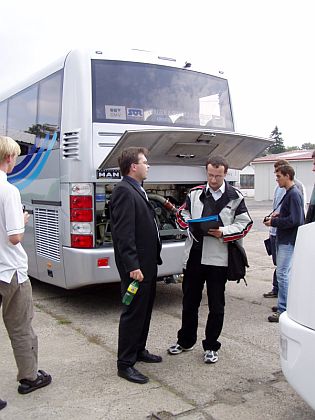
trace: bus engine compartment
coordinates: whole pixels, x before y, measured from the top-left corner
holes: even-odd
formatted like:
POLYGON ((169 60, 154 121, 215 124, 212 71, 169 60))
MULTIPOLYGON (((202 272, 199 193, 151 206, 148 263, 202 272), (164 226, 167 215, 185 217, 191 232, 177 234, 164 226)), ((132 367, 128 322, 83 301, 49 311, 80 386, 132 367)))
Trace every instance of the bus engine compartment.
MULTIPOLYGON (((175 214, 178 208, 182 205, 189 190, 194 185, 158 184, 145 184, 145 189, 149 200, 155 212, 157 224, 162 242, 173 241, 183 241, 187 237, 186 232, 181 230, 177 227, 175 214)), ((97 184, 95 194, 96 222, 95 232, 96 238, 96 247, 112 246, 112 241, 110 221, 110 212, 109 207, 110 199, 114 184, 97 184)))

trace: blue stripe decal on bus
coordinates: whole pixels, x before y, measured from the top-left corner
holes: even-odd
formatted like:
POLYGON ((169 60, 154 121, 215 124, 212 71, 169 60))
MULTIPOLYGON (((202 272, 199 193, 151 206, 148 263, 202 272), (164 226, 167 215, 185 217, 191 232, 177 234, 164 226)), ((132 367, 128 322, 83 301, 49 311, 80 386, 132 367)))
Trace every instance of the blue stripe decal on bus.
POLYGON ((23 179, 27 177, 34 168, 44 152, 48 149, 47 145, 49 140, 49 134, 46 134, 46 136, 44 142, 40 148, 38 152, 33 154, 33 158, 30 163, 26 168, 26 169, 13 176, 10 176, 10 182, 15 182, 23 179))
POLYGON ((19 164, 15 166, 13 170, 10 174, 10 176, 15 174, 22 170, 28 163, 32 158, 35 152, 37 147, 36 144, 36 139, 34 144, 29 152, 25 157, 19 164))
POLYGON ((8 176, 8 181, 13 183, 20 190, 22 190, 32 183, 38 176, 42 170, 50 154, 57 139, 57 133, 55 132, 45 152, 41 151, 46 145, 47 137, 49 140, 49 134, 46 136, 44 144, 36 155, 34 160, 31 163, 26 169, 26 170, 22 172, 18 175, 11 178, 17 181, 20 179, 24 179, 24 181, 20 182, 12 182, 12 179, 8 176), (38 164, 35 168, 35 165, 39 160, 38 164), (29 177, 25 180, 25 176, 25 175, 29 177), (36 169, 31 173, 34 168, 36 169), (41 159, 39 162, 40 157, 41 159))

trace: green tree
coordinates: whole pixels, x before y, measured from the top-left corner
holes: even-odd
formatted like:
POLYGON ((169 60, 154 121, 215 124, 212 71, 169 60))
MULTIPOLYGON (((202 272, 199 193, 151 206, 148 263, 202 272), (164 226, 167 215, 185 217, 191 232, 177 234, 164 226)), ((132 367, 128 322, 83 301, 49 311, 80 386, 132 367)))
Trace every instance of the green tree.
POLYGON ((315 145, 314 143, 306 142, 307 143, 303 143, 301 147, 301 149, 305 149, 307 150, 311 149, 315 149, 315 145))
POLYGON ((276 125, 274 129, 271 133, 270 137, 275 141, 268 149, 268 153, 271 154, 276 154, 281 153, 286 151, 286 149, 284 145, 284 141, 282 137, 282 133, 279 131, 277 126, 276 125))
POLYGON ((302 149, 298 146, 287 146, 286 149, 286 151, 289 151, 300 150, 302 149))

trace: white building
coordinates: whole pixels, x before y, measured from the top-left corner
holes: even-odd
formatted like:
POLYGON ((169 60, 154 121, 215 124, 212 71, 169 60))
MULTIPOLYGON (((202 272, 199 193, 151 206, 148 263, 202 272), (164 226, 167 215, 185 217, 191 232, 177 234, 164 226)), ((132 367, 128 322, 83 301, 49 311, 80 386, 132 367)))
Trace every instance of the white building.
POLYGON ((313 163, 312 154, 314 150, 296 150, 277 154, 269 155, 255 159, 252 163, 255 173, 255 201, 272 200, 273 198, 275 186, 277 185, 274 170, 274 163, 280 159, 284 159, 288 161, 290 165, 294 168, 296 176, 304 185, 306 189, 306 202, 308 203, 311 195, 315 179, 314 174, 312 171, 313 163))

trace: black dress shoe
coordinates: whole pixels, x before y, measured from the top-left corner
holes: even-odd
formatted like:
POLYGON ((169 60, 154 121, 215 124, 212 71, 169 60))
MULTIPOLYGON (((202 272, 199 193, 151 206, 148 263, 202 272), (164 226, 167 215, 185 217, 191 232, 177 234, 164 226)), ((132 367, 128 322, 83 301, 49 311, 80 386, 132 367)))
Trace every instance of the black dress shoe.
POLYGON ((276 298, 278 297, 278 293, 273 291, 272 289, 271 291, 263 294, 263 297, 266 298, 276 298))
POLYGON ((140 373, 140 372, 133 367, 129 367, 122 369, 118 369, 118 376, 119 376, 131 382, 133 382, 141 384, 147 383, 149 380, 149 378, 140 373))
POLYGON ((6 407, 7 403, 7 402, 0 399, 0 410, 6 407))
POLYGON ((148 350, 144 350, 138 354, 137 360, 140 361, 147 363, 158 363, 162 362, 162 357, 157 355, 151 354, 148 350))

